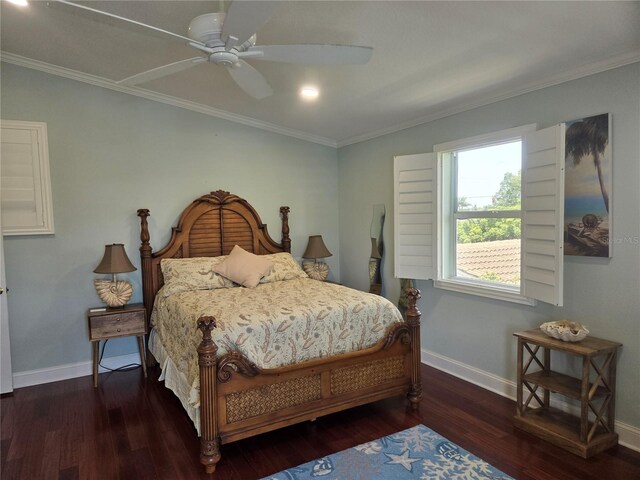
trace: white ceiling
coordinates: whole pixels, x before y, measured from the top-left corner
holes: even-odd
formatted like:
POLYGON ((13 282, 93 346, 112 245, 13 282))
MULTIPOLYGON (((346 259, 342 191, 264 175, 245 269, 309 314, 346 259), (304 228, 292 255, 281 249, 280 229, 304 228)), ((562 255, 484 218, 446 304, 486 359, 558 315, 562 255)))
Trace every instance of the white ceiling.
MULTIPOLYGON (((201 107, 201 111, 332 145, 343 145, 528 91, 640 60, 640 2, 517 2, 283 1, 276 15, 258 32, 257 44, 322 43, 363 45, 375 48, 371 61, 365 66, 305 66, 247 60, 263 74, 276 92, 264 100, 254 100, 237 87, 222 67, 207 64, 126 90, 174 97, 201 107), (315 103, 302 102, 296 94, 303 83, 315 83, 321 90, 321 98, 315 103)), ((193 48, 115 23, 110 24, 46 6, 46 2, 33 2, 25 9, 1 2, 1 44, 4 60, 28 66, 69 69, 110 86, 113 81, 165 64, 194 56, 193 48)), ((91 6, 184 35, 190 19, 200 14, 220 10, 218 1, 90 1, 91 6)))

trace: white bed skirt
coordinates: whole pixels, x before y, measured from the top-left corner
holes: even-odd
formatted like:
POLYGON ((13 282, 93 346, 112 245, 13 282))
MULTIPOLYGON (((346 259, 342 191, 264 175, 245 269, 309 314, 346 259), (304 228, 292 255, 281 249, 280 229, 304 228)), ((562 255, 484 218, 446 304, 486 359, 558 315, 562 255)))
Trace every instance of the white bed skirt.
POLYGON ((173 392, 177 396, 194 425, 199 437, 200 435, 200 410, 199 405, 194 405, 191 401, 193 391, 193 387, 188 382, 185 375, 179 371, 175 364, 167 353, 163 345, 159 336, 155 334, 155 330, 153 328, 149 337, 149 349, 158 362, 161 368, 161 373, 159 380, 165 382, 165 386, 173 392))

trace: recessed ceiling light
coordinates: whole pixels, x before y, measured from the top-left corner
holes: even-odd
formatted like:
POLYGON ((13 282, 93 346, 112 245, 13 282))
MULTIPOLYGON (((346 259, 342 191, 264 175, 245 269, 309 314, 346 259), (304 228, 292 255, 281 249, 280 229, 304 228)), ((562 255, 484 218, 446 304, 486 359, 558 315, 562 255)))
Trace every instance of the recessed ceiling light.
POLYGON ((305 100, 311 101, 317 99, 319 95, 319 89, 313 86, 306 86, 300 89, 300 96, 305 100))
POLYGON ((9 2, 18 6, 25 7, 23 6, 28 6, 28 1, 26 0, 6 0, 9 2))

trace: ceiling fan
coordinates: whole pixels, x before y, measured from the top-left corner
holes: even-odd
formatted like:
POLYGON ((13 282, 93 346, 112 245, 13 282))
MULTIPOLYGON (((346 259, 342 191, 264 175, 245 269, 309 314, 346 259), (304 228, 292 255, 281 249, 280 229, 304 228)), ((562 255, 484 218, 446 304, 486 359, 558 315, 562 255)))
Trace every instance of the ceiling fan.
POLYGON ((262 99, 273 94, 273 90, 262 74, 243 59, 305 64, 333 65, 356 64, 366 64, 372 56, 372 47, 320 44, 280 45, 256 45, 256 32, 272 17, 279 5, 279 1, 255 1, 237 0, 231 3, 227 13, 210 13, 198 16, 191 21, 188 28, 187 37, 166 30, 80 4, 64 0, 56 0, 50 3, 54 6, 71 7, 78 13, 102 16, 156 33, 166 38, 186 43, 191 47, 199 51, 200 55, 155 68, 129 77, 117 82, 118 84, 135 85, 176 73, 206 62, 225 67, 238 86, 248 94, 257 99, 262 99))

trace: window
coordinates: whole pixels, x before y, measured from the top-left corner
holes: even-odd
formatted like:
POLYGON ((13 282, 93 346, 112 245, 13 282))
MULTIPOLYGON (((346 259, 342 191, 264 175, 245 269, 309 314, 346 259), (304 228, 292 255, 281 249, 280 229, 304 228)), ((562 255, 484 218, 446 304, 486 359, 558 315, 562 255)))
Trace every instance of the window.
POLYGON ((560 305, 562 300, 564 125, 536 132, 534 124, 438 145, 434 153, 396 157, 394 161, 395 183, 395 269, 397 278, 433 279, 436 287, 515 302, 530 304, 536 299, 560 305))
POLYGON ((51 191, 49 169, 47 130, 46 123, 2 120, 0 163, 2 230, 3 235, 50 234, 54 233, 51 191))
POLYGON ((458 283, 465 292, 472 288, 478 289, 476 293, 492 290, 518 298, 520 294, 521 256, 521 197, 522 135, 527 131, 532 131, 535 127, 524 127, 435 146, 442 174, 440 229, 442 236, 442 247, 440 251, 441 273, 438 286, 453 288, 458 283))

